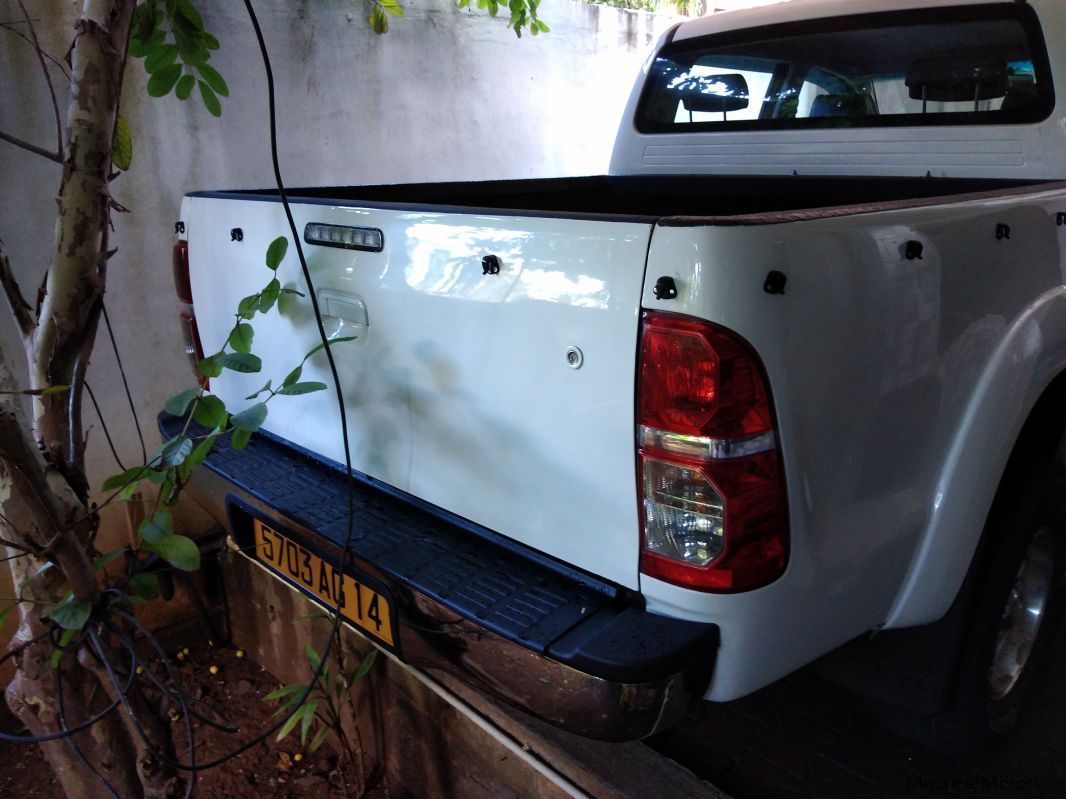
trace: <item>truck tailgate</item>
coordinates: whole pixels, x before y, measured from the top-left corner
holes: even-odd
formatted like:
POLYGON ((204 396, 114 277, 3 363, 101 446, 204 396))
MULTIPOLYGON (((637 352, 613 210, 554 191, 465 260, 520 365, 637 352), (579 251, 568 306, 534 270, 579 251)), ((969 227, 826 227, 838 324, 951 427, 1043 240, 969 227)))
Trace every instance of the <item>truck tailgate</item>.
MULTIPOLYGON (((298 231, 310 223, 376 228, 384 234, 380 253, 303 244, 329 330, 359 338, 334 347, 347 408, 353 468, 482 526, 626 587, 637 588, 639 547, 634 450, 634 385, 640 299, 651 225, 633 221, 449 213, 302 202, 292 205, 298 231), (483 257, 497 257, 499 273, 485 273, 483 257)), ((239 299, 260 290, 271 277, 263 261, 270 240, 288 231, 281 203, 267 198, 202 195, 187 197, 184 209, 196 317, 206 353, 217 350, 229 335, 239 299)), ((276 385, 319 340, 308 298, 289 295, 280 304, 281 316, 255 322, 254 352, 263 359, 263 374, 225 373, 210 386, 234 410, 249 404, 245 399, 271 377, 276 385)), ((344 460, 336 400, 332 391, 271 400, 266 430, 340 463, 344 460)), ((306 291, 293 246, 277 273, 283 286, 306 291)), ((332 383, 322 353, 307 361, 301 379, 332 383)))

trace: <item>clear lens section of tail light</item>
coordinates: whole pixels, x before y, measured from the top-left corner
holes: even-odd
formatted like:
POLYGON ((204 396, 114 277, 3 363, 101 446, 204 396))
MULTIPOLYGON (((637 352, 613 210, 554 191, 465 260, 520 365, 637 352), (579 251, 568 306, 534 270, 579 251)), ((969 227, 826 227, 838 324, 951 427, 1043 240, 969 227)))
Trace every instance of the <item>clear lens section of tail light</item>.
POLYGON ((646 457, 643 461, 643 498, 645 521, 645 551, 701 567, 709 563, 722 552, 724 544, 724 499, 716 488, 699 469, 646 457))

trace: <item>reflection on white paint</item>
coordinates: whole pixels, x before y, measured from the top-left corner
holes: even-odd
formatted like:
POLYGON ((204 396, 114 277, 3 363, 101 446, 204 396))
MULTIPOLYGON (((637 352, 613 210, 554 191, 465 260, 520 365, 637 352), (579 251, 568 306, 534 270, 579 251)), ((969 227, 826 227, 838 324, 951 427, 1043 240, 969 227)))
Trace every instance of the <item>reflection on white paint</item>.
POLYGON ((563 303, 577 307, 604 310, 608 307, 609 295, 604 281, 586 275, 582 275, 572 278, 564 272, 556 270, 531 269, 527 268, 520 273, 518 285, 508 297, 508 301, 524 299, 563 303))
POLYGON ((408 226, 404 233, 408 252, 405 273, 405 283, 416 291, 480 302, 513 302, 525 300, 559 303, 584 308, 605 310, 609 306, 610 292, 605 279, 564 271, 554 261, 541 258, 527 258, 523 251, 531 232, 422 221, 408 226), (481 259, 488 254, 497 255, 501 264, 501 275, 483 275, 481 259))

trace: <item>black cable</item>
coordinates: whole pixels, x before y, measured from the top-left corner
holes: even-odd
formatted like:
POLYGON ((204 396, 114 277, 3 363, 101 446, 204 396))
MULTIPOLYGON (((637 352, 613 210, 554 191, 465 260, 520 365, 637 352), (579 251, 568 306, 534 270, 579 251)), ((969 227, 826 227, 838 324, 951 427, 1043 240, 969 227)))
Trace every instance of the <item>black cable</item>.
MULTIPOLYGON (((66 738, 91 727, 115 711, 122 702, 122 697, 132 684, 134 672, 131 668, 130 677, 124 689, 120 691, 120 698, 115 700, 96 715, 81 723, 60 732, 36 736, 21 736, 0 732, 0 740, 13 743, 42 743, 66 738)), ((37 640, 46 636, 48 632, 44 636, 40 636, 37 640)))
POLYGON ((145 442, 128 382, 121 357, 119 353, 116 340, 106 306, 101 296, 101 305, 102 313, 116 360, 139 441, 142 452, 142 462, 147 463, 147 455, 145 442))
MULTIPOLYGON (((346 413, 339 375, 324 326, 311 275, 302 248, 281 175, 277 146, 277 137, 274 81, 268 53, 262 31, 250 0, 243 0, 255 31, 266 73, 268 88, 268 103, 272 162, 277 186, 293 238, 312 305, 319 334, 328 361, 338 403, 347 472, 347 529, 344 550, 350 556, 354 525, 354 490, 346 413)), ((342 618, 338 606, 334 606, 331 629, 318 666, 295 706, 270 728, 223 756, 205 763, 175 764, 158 752, 153 753, 173 768, 195 772, 221 765, 265 740, 284 725, 304 704, 321 677, 330 652, 337 638, 342 618)), ((129 614, 116 610, 117 615, 122 616, 142 630, 141 625, 129 614)), ((164 665, 170 672, 169 659, 163 658, 164 665)))
POLYGON ((89 395, 91 401, 101 425, 106 440, 113 456, 120 470, 125 472, 126 468, 122 462, 118 454, 108 427, 96 398, 90 386, 86 380, 82 382, 89 395))
POLYGON ((39 642, 45 638, 50 636, 52 632, 51 627, 48 630, 32 639, 17 646, 11 649, 0 658, 0 666, 8 660, 27 648, 39 642))
MULTIPOLYGON (((135 658, 134 669, 140 664, 143 673, 162 695, 180 704, 184 695, 186 703, 190 709, 190 714, 203 723, 226 734, 233 734, 241 729, 223 713, 203 700, 189 697, 179 690, 170 688, 158 677, 153 673, 147 664, 137 654, 133 641, 114 625, 106 624, 108 629, 135 658), (192 709, 197 706, 209 708, 214 715, 223 720, 220 722, 192 709)), ((166 666, 169 660, 153 635, 148 640, 166 666)), ((176 677, 172 669, 167 669, 169 676, 173 682, 176 677)))
MULTIPOLYGON (((186 728, 189 751, 190 769, 191 773, 186 785, 185 799, 190 798, 196 782, 195 744, 194 730, 184 692, 178 692, 178 698, 186 728)), ((143 742, 154 755, 164 762, 170 760, 154 747, 142 725, 128 702, 128 689, 120 694, 125 710, 143 742)), ((108 659, 103 645, 95 631, 89 631, 90 638, 100 660, 113 684, 117 687, 119 682, 112 663, 108 659)), ((126 646, 131 655, 130 677, 135 676, 136 670, 133 664, 136 658, 132 643, 126 646)), ((163 662, 170 673, 169 660, 163 662)))
MULTIPOLYGON (((113 799, 120 799, 114 788, 103 774, 90 762, 76 742, 74 736, 71 735, 65 739, 85 768, 98 780, 113 799)), ((55 679, 57 696, 58 714, 61 729, 67 731, 68 727, 66 717, 62 676, 62 668, 55 668, 55 679)))
MULTIPOLYGON (((44 742, 72 736, 100 721, 122 704, 142 739, 155 756, 170 767, 191 772, 185 796, 191 795, 197 772, 223 764, 265 740, 284 725, 302 707, 320 679, 339 632, 341 619, 339 606, 334 606, 331 627, 319 664, 299 700, 290 711, 271 728, 223 756, 206 763, 196 763, 194 738, 191 717, 201 715, 190 711, 185 691, 164 691, 165 695, 178 700, 186 723, 189 742, 189 764, 176 763, 154 748, 128 702, 128 694, 134 683, 138 658, 131 641, 120 639, 132 658, 127 681, 123 687, 97 634, 90 630, 89 635, 97 656, 118 691, 118 698, 94 717, 59 733, 40 736, 15 736, 0 732, 0 740, 24 743, 44 742)), ((274 81, 268 53, 262 31, 250 0, 245 0, 245 5, 256 34, 267 77, 272 162, 276 183, 296 249, 312 306, 319 335, 329 366, 339 410, 347 479, 347 524, 344 553, 350 557, 354 531, 354 486, 346 412, 339 374, 325 329, 314 285, 281 176, 277 145, 277 131, 274 81)), ((143 459, 147 463, 147 453, 139 421, 106 307, 102 304, 103 314, 141 446, 143 459)), ((115 613, 140 630, 162 656, 161 660, 172 682, 178 684, 169 660, 152 634, 131 615, 115 609, 115 613)), ((0 663, 15 653, 0 658, 0 663)), ((117 631, 109 625, 112 633, 117 631)))

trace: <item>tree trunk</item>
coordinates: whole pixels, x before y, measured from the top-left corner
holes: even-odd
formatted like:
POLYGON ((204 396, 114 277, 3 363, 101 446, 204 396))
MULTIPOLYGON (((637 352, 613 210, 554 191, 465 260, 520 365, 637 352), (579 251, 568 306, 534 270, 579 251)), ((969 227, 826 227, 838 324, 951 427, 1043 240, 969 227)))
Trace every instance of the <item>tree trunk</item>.
MULTIPOLYGON (((15 585, 29 601, 19 605, 20 625, 13 644, 27 644, 17 657, 18 674, 5 693, 12 710, 35 736, 56 732, 60 727, 56 672, 51 663, 54 647, 49 638, 30 644, 52 625, 46 617, 51 606, 70 589, 76 600, 97 608, 103 600, 91 562, 91 544, 97 521, 89 503, 81 425, 81 382, 94 341, 106 279, 106 245, 111 201, 108 188, 112 148, 131 22, 136 0, 85 0, 71 53, 72 77, 66 120, 66 141, 53 252, 35 312, 24 300, 5 258, 0 254, 0 280, 22 334, 30 388, 34 390, 32 424, 27 424, 15 397, 0 394, 0 525, 5 537, 30 555, 9 561, 15 585), (54 386, 70 387, 52 395, 38 393, 54 386), (50 561, 58 567, 39 572, 50 561)), ((73 740, 92 765, 122 797, 163 797, 173 795, 180 784, 172 770, 153 756, 151 748, 172 754, 166 728, 156 723, 139 692, 133 700, 145 714, 151 747, 135 733, 122 708, 73 740)), ((68 726, 82 722, 118 697, 117 688, 69 655, 62 663, 63 703, 68 726)), ((69 740, 44 745, 46 755, 69 797, 108 796, 108 790, 80 758, 69 740)), ((125 668, 130 660, 120 653, 108 652, 109 659, 125 668)), ((0 385, 9 389, 0 352, 0 385)), ((110 638, 101 630, 102 645, 110 647, 110 638)))

